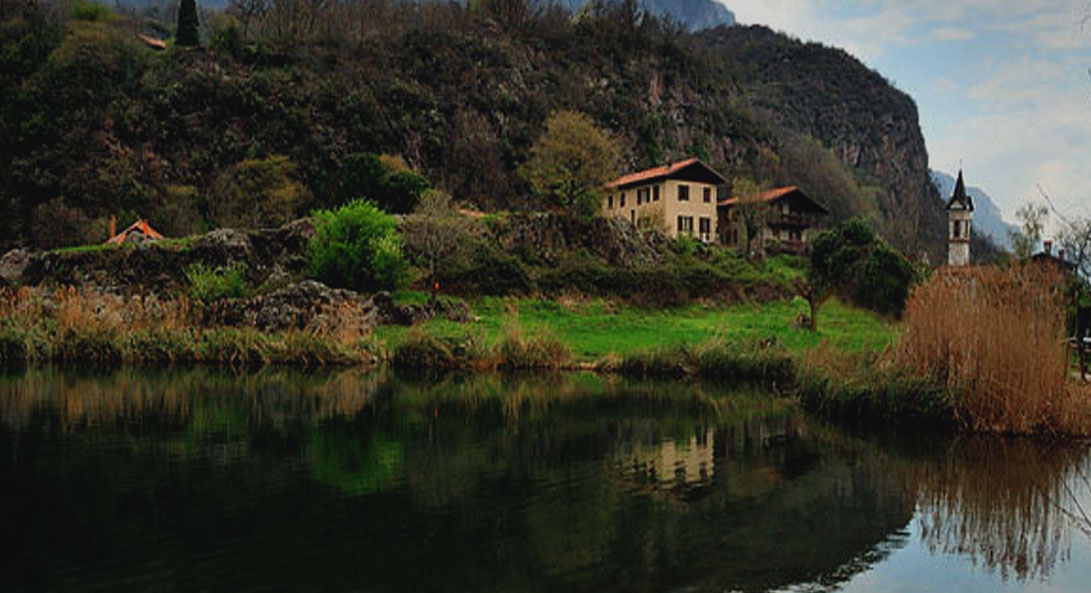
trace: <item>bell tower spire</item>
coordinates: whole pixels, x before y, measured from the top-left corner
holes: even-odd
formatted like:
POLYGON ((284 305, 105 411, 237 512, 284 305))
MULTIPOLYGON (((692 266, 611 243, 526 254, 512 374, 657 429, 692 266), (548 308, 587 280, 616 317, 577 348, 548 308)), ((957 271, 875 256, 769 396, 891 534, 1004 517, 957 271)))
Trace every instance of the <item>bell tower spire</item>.
POLYGON ((948 265, 953 267, 968 266, 970 262, 970 245, 971 221, 974 208, 972 198, 966 193, 962 170, 960 169, 953 193, 946 206, 949 220, 948 239, 948 265))

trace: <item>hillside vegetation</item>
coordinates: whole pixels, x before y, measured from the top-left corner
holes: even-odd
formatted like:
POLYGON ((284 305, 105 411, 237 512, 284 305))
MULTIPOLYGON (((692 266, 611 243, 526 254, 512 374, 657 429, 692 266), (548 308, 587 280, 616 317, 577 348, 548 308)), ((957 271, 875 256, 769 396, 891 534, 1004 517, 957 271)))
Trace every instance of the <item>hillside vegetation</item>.
POLYGON ((379 0, 309 6, 307 14, 289 14, 274 6, 263 15, 209 11, 203 19, 200 48, 154 51, 137 34, 166 35, 175 25, 146 17, 120 16, 87 3, 4 2, 0 35, 0 214, 9 221, 0 232, 0 250, 19 245, 50 247, 102 240, 111 214, 124 225, 141 216, 169 236, 183 236, 219 226, 276 226, 316 208, 334 208, 347 202, 344 185, 360 153, 393 153, 456 199, 483 209, 539 210, 526 181, 516 174, 551 111, 567 108, 585 113, 619 140, 625 170, 697 154, 731 179, 746 178, 764 185, 795 183, 829 206, 835 220, 863 215, 900 250, 942 249, 939 203, 928 181, 927 160, 912 100, 842 51, 799 42, 761 28, 721 28, 695 35, 641 13, 632 3, 594 4, 574 16, 558 8, 531 8, 519 0, 483 0, 466 4, 404 5, 379 0))

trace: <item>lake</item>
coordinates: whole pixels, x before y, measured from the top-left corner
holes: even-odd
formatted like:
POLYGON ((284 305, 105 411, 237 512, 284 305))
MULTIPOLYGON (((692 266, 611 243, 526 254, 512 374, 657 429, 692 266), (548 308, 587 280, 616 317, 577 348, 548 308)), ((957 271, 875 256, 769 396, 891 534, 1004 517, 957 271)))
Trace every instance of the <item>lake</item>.
POLYGON ((311 373, 278 369, 249 372, 199 368, 183 370, 64 371, 47 368, 0 375, 0 522, 9 550, 0 555, 0 591, 293 591, 678 591, 1088 591, 1091 579, 1091 467, 1088 444, 990 438, 852 432, 809 418, 789 402, 759 390, 706 383, 632 381, 598 375, 418 377, 350 371, 311 373))

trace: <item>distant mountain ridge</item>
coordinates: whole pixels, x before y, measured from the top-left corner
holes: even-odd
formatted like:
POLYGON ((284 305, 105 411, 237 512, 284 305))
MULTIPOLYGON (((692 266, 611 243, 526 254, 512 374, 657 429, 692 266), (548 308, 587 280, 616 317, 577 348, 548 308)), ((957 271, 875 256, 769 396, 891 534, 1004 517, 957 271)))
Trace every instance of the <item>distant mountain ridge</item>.
MULTIPOLYGON (((726 6, 715 0, 637 0, 638 4, 647 11, 659 17, 669 17, 684 25, 690 31, 698 31, 719 26, 732 26, 736 24, 735 16, 726 6)), ((575 12, 587 4, 591 0, 555 0, 561 5, 575 12)))
MULTIPOLYGON (((974 228, 988 235, 998 247, 1011 250, 1009 232, 1019 229, 1016 225, 1004 221, 1001 211, 988 194, 979 187, 967 185, 967 193, 974 201, 974 208, 973 224, 974 228)), ((937 170, 930 170, 930 174, 934 184, 944 201, 952 195, 956 181, 952 175, 937 170)))

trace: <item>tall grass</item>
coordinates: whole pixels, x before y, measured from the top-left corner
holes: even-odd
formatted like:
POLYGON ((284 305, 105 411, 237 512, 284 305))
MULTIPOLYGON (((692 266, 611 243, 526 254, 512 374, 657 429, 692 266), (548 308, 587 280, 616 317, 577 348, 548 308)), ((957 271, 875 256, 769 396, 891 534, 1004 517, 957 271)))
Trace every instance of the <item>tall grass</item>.
POLYGON ((1085 434, 1091 431, 1091 406, 1086 394, 1067 381, 1068 364, 1064 342, 1063 278, 1053 270, 1033 265, 1007 268, 942 269, 914 291, 906 308, 904 333, 895 352, 895 360, 919 376, 933 376, 958 395, 954 410, 962 424, 974 431, 1012 433, 1052 433, 1085 434))
POLYGON ((51 291, 42 289, 22 288, 17 290, 0 289, 0 368, 50 362, 117 366, 123 364, 167 364, 177 362, 219 363, 236 365, 289 364, 304 366, 344 365, 372 362, 375 356, 363 339, 369 328, 363 326, 358 313, 350 314, 332 306, 316 315, 306 328, 277 332, 262 332, 254 328, 205 325, 206 307, 181 296, 171 299, 132 297, 68 288, 51 291))

